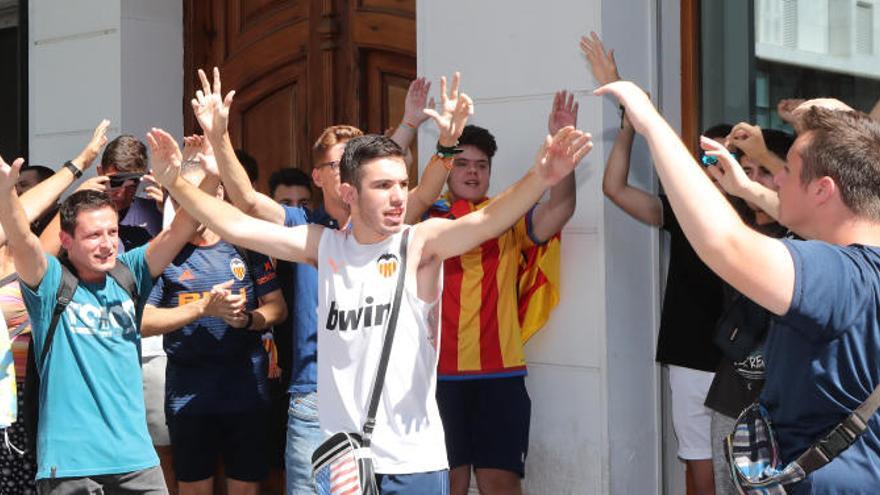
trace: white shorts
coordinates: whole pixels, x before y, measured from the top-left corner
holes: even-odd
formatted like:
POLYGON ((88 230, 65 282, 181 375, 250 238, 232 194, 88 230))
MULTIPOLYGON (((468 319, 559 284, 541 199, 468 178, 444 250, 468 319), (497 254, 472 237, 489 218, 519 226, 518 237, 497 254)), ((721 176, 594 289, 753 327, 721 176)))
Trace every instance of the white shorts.
POLYGON ((714 373, 676 366, 668 365, 671 393, 673 425, 678 442, 678 457, 684 460, 707 460, 712 458, 711 441, 711 410, 704 406, 705 399, 714 377, 714 373))
POLYGON ((148 430, 154 446, 171 446, 170 438, 165 415, 165 377, 167 360, 166 356, 149 356, 143 358, 142 363, 144 397, 148 430))

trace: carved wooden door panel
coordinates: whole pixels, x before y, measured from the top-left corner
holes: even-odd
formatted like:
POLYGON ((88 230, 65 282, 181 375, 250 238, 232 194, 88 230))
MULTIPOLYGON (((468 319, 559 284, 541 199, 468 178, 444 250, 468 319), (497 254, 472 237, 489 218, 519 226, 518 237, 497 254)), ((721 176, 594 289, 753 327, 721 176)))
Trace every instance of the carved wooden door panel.
POLYGON ((415 0, 186 0, 184 9, 185 41, 184 113, 187 133, 198 129, 188 102, 198 87, 196 68, 220 67, 225 91, 237 90, 230 120, 230 132, 234 145, 252 154, 260 164, 258 187, 265 192, 267 177, 276 169, 292 166, 311 171, 310 146, 324 128, 334 124, 353 124, 368 132, 380 132, 400 122, 407 85, 416 76, 415 0))

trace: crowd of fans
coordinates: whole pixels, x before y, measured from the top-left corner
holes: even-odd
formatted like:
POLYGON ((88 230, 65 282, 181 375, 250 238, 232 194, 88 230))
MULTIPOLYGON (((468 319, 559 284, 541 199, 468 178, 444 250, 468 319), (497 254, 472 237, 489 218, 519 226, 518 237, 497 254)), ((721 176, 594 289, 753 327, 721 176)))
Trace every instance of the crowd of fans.
MULTIPOLYGON (((253 157, 233 147, 227 127, 235 92, 223 93, 218 69, 210 77, 202 71, 192 107, 203 134, 176 139, 155 128, 142 140, 125 134, 107 143, 108 120, 101 122, 80 154, 57 169, 0 161, 0 306, 7 331, 0 332, 0 427, 7 427, 0 453, 0 494, 110 493, 257 494, 266 482, 287 493, 344 493, 358 483, 358 471, 337 470, 325 485, 313 475, 313 455, 334 432, 365 432, 379 493, 467 493, 473 477, 481 494, 521 493, 528 451, 531 408, 523 343, 540 328, 559 299, 561 231, 576 209, 575 167, 592 148, 591 135, 577 129, 579 105, 568 91, 556 93, 534 165, 523 178, 492 199, 487 196, 497 143, 490 130, 467 124, 475 104, 460 88, 462 78, 441 79, 437 106, 425 78, 410 84, 402 123, 387 136, 369 135, 350 125, 332 125, 319 134, 309 163, 276 171, 265 194, 254 188, 259 167, 253 157), (407 169, 413 138, 429 119, 440 131, 436 150, 415 187, 410 187, 407 169), (380 362, 389 369, 372 419, 369 405, 380 362), (96 176, 82 182, 59 206, 58 200, 101 156, 96 176), (397 324, 389 356, 383 357, 384 333, 397 324)), ((746 122, 714 125, 705 130, 694 157, 637 85, 621 80, 613 53, 592 33, 580 45, 599 90, 621 103, 621 123, 605 166, 602 192, 632 218, 670 233, 670 261, 655 360, 669 368, 674 430, 694 494, 733 494, 744 489, 724 439, 741 427, 741 413, 757 402, 773 423, 781 466, 828 438, 880 383, 880 122, 834 99, 782 100, 777 111, 795 132, 764 129, 746 122), (647 141, 664 193, 654 194, 629 184, 631 149, 638 133, 647 141)), ((788 494, 874 493, 880 485, 880 426, 873 410, 860 431, 826 457, 827 465, 786 483, 788 494)))

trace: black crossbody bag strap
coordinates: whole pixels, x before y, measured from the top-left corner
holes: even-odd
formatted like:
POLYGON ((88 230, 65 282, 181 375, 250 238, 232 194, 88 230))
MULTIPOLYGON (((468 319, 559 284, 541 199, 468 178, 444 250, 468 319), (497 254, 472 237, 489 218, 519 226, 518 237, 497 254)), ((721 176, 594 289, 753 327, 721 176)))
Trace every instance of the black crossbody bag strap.
POLYGON ((871 418, 880 407, 880 385, 878 385, 864 402, 843 421, 801 455, 795 462, 808 474, 826 465, 848 448, 867 430, 867 425, 871 418))
POLYGON ((75 274, 68 266, 65 261, 61 261, 61 280, 58 291, 56 295, 56 303, 47 333, 39 358, 36 362, 38 371, 42 368, 52 344, 60 317, 64 312, 71 300, 79 282, 78 278, 75 274))
POLYGON ((404 287, 407 268, 407 250, 410 228, 403 232, 400 247, 400 266, 398 272, 398 279, 391 312, 386 331, 380 360, 375 380, 372 388, 367 417, 363 427, 362 447, 369 447, 371 442, 371 436, 375 426, 375 419, 389 361, 396 325, 400 310, 402 294, 404 287))

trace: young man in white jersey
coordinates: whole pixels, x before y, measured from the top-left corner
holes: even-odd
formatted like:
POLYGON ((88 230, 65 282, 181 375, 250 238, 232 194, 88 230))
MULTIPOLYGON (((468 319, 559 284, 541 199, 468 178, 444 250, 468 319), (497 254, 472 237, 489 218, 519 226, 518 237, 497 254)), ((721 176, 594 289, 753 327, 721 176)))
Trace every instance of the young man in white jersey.
MULTIPOLYGON (((349 141, 340 163, 342 197, 351 209, 351 229, 334 231, 315 224, 284 228, 249 217, 233 207, 199 192, 179 177, 180 154, 172 138, 160 130, 150 135, 155 169, 159 179, 181 206, 226 240, 277 258, 316 265, 319 271, 319 413, 323 431, 360 431, 365 418, 369 392, 379 359, 397 268, 382 270, 384 262, 398 255, 402 231, 410 229, 404 291, 398 325, 371 446, 381 491, 400 493, 449 493, 443 431, 434 396, 436 376, 438 316, 443 260, 460 254, 503 232, 533 206, 547 189, 569 174, 592 147, 589 135, 568 126, 544 141, 533 169, 486 208, 457 220, 431 219, 411 227, 404 224, 409 179, 400 147, 382 136, 364 136, 349 141)), ((460 110, 433 116, 441 130, 439 142, 443 148, 453 148, 470 112, 469 99, 460 110)))

